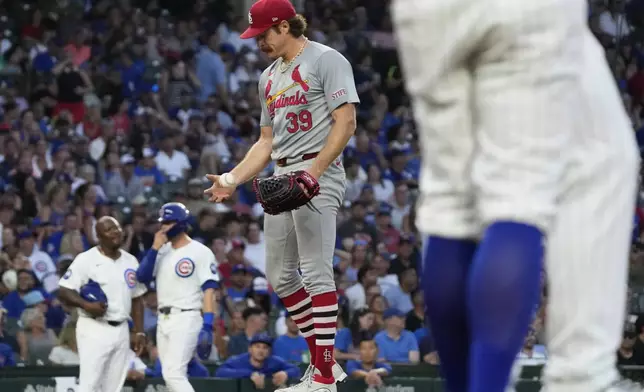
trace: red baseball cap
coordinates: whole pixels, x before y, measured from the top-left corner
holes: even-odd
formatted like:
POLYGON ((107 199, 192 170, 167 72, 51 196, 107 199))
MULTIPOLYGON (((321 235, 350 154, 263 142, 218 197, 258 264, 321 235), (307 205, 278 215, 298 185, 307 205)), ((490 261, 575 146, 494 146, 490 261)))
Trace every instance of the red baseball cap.
POLYGON ((269 28, 278 24, 282 21, 290 19, 296 16, 296 10, 289 0, 260 0, 252 5, 248 14, 249 26, 239 37, 243 39, 253 38, 269 29, 269 28))

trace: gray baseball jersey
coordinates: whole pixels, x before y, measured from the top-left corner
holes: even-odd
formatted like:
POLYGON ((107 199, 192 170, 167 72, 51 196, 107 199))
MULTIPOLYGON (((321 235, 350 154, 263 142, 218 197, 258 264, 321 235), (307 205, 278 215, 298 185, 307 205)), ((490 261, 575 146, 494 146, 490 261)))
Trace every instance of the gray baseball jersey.
POLYGON ((325 145, 332 125, 332 111, 346 103, 360 103, 356 89, 351 65, 345 57, 334 49, 316 42, 309 41, 307 45, 286 71, 280 71, 281 59, 276 61, 264 71, 259 81, 259 88, 262 111, 260 125, 273 127, 273 148, 272 159, 293 158, 306 154, 320 152, 325 145))

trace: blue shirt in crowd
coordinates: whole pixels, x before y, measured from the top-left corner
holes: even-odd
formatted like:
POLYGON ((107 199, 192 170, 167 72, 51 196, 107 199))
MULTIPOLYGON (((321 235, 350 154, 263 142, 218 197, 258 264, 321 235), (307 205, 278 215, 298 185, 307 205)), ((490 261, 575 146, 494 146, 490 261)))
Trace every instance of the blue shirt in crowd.
POLYGON ((302 362, 304 354, 308 353, 308 347, 305 338, 299 335, 295 337, 291 337, 286 335, 283 335, 274 340, 272 354, 290 362, 302 362))
POLYGON ((217 85, 225 85, 226 81, 226 67, 219 54, 206 47, 203 47, 197 56, 196 65, 196 75, 201 84, 200 101, 203 102, 207 100, 210 95, 217 93, 217 85))
POLYGON ((353 345, 351 329, 347 328, 343 328, 338 330, 336 334, 335 343, 335 348, 339 351, 344 353, 348 353, 353 350, 353 345))
POLYGON ((402 289, 398 286, 393 286, 387 290, 384 294, 385 298, 386 298, 390 308, 395 308, 406 314, 412 310, 413 310, 413 304, 411 300, 411 295, 402 291, 402 289))
POLYGON ((273 354, 281 358, 286 361, 293 362, 301 362, 304 355, 310 350, 306 343, 306 339, 299 335, 294 337, 283 335, 273 341, 273 354))
POLYGON ((377 333, 374 339, 379 349, 380 357, 385 359, 387 362, 404 363, 409 363, 409 352, 414 351, 419 351, 418 341, 413 333, 404 329, 397 340, 392 339, 385 330, 377 333))
POLYGON ((256 369, 250 362, 250 353, 245 353, 228 359, 216 370, 215 377, 236 379, 249 378, 253 373, 257 372, 269 377, 278 372, 283 371, 287 373, 289 379, 296 379, 300 377, 300 371, 298 367, 275 355, 269 356, 264 362, 262 367, 256 369))

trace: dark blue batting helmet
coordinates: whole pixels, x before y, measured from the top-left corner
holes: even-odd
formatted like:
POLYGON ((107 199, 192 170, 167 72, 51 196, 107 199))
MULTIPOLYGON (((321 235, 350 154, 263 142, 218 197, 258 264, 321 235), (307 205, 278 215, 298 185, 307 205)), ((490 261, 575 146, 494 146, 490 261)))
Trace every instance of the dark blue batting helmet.
POLYGON ((90 302, 101 302, 107 304, 107 299, 106 295, 98 283, 90 279, 89 282, 81 287, 79 294, 85 301, 90 302))
POLYGON ((166 234, 167 238, 171 239, 181 233, 187 232, 189 228, 190 212, 183 203, 171 202, 163 205, 159 212, 159 216, 158 221, 162 223, 176 223, 166 234))

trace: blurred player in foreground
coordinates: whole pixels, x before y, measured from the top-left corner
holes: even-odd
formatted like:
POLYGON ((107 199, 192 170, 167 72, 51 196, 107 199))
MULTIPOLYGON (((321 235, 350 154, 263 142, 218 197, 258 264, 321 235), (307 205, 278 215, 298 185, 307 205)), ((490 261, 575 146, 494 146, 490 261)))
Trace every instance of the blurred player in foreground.
POLYGON ((543 377, 545 392, 588 392, 625 390, 614 364, 623 326, 629 240, 636 192, 639 161, 632 130, 601 47, 586 26, 587 0, 449 0, 445 1, 395 0, 393 12, 408 91, 412 97, 424 151, 417 227, 429 236, 425 251, 424 286, 431 327, 450 392, 501 392, 506 386, 510 370, 524 339, 539 298, 542 259, 546 258, 550 296, 546 329, 550 357, 543 377))
MULTIPOLYGON (((144 257, 137 271, 137 278, 144 283, 148 283, 156 278, 158 309, 159 316, 157 328, 157 346, 165 384, 173 392, 185 392, 194 391, 186 376, 188 366, 194 355, 200 336, 205 335, 211 348, 215 309, 215 292, 219 287, 219 280, 215 258, 211 250, 202 244, 191 239, 187 234, 190 212, 182 203, 166 203, 160 210, 158 219, 162 228, 156 233, 152 247, 144 257)), ((208 358, 209 351, 203 356, 208 358)))
POLYGON ((142 297, 146 290, 145 286, 137 282, 135 273, 139 263, 134 256, 120 249, 123 241, 123 231, 119 223, 113 217, 103 217, 95 224, 99 245, 78 255, 60 280, 59 299, 66 304, 79 309, 79 316, 76 328, 76 334, 80 363, 79 392, 120 392, 122 388, 130 366, 130 335, 128 320, 131 314, 134 326, 136 355, 140 355, 146 344, 143 328, 143 304, 142 297))
POLYGON ((255 38, 261 51, 274 61, 262 74, 259 83, 261 106, 261 135, 242 161, 229 173, 207 176, 214 184, 205 192, 211 195, 211 201, 220 202, 228 198, 239 184, 243 184, 259 174, 272 160, 276 161, 275 175, 298 173, 293 183, 319 183, 320 193, 301 208, 264 216, 264 229, 266 244, 267 278, 305 338, 311 353, 311 364, 300 383, 291 390, 299 392, 321 390, 336 391, 336 383, 347 376, 335 361, 333 355, 338 307, 332 262, 335 244, 337 211, 344 196, 346 179, 341 154, 355 131, 357 95, 351 64, 336 50, 308 39, 303 35, 307 25, 304 17, 298 15, 289 0, 259 0, 249 10, 249 28, 242 34, 242 38, 255 38))

